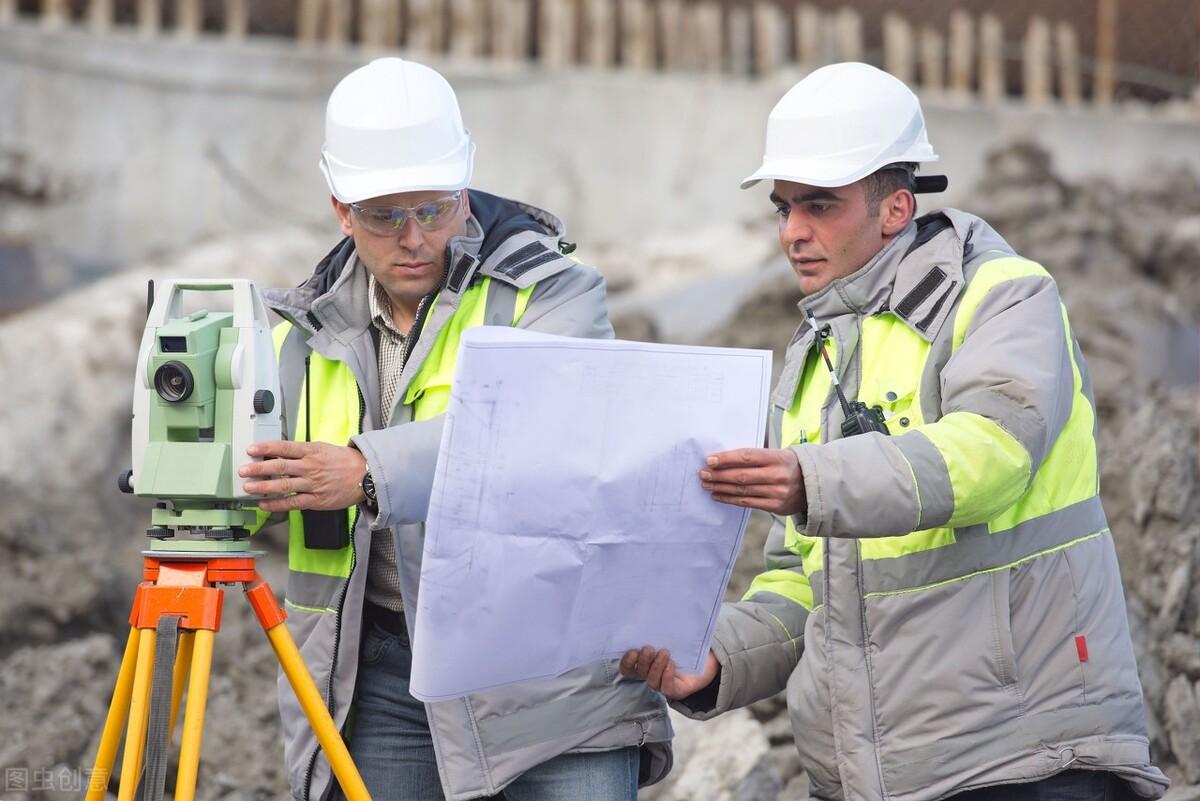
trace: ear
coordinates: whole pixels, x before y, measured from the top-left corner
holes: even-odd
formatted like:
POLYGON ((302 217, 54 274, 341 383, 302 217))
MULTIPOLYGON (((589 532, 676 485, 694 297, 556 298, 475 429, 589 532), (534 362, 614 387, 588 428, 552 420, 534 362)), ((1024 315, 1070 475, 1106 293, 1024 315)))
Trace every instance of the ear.
POLYGON ((353 230, 351 226, 350 215, 351 211, 348 205, 340 202, 335 196, 331 195, 330 200, 340 225, 340 229, 344 236, 352 236, 353 230))
POLYGON ((903 189, 894 192, 882 202, 880 214, 882 233, 884 237, 893 237, 904 229, 915 214, 916 204, 914 195, 907 190, 903 189))

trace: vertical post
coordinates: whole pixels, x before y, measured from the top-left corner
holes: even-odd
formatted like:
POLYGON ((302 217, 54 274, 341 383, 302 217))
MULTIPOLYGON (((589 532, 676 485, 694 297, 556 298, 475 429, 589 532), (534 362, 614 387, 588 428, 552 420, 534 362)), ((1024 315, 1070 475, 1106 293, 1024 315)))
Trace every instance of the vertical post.
POLYGON ((529 39, 529 0, 495 0, 491 28, 493 57, 497 62, 513 64, 525 61, 528 57, 529 39))
POLYGON ((722 9, 716 0, 701 0, 694 8, 689 18, 695 21, 695 35, 692 40, 696 49, 696 66, 705 72, 718 73, 723 69, 723 38, 722 9))
POLYGON ((1074 27, 1069 23, 1060 21, 1055 28, 1055 45, 1057 60, 1059 93, 1063 103, 1070 107, 1079 106, 1081 99, 1081 87, 1078 42, 1074 27))
POLYGON ((943 37, 937 30, 930 26, 923 26, 920 33, 919 47, 920 53, 920 83, 925 89, 937 91, 943 90, 945 86, 944 68, 945 60, 945 49, 943 37))
POLYGON ((949 28, 950 37, 949 46, 949 88, 954 94, 965 97, 971 93, 972 86, 974 55, 974 23, 970 14, 962 10, 956 10, 950 13, 949 28))
POLYGON ((323 0, 299 0, 297 12, 296 38, 299 43, 310 44, 317 42, 323 0))
POLYGON ((113 22, 113 5, 112 0, 89 0, 85 13, 89 29, 95 34, 103 34, 111 30, 113 22))
POLYGON ((232 41, 241 40, 245 38, 248 32, 249 14, 247 0, 225 0, 224 8, 225 12, 225 39, 232 41))
POLYGON ((1002 22, 994 14, 988 13, 983 15, 980 21, 980 94, 985 102, 998 103, 1005 97, 1004 33, 1002 22))
MULTIPOLYGON (((409 0, 408 7, 409 28, 407 33, 406 44, 408 48, 419 54, 435 54, 441 52, 443 39, 442 10, 440 0, 409 0)), ((362 9, 365 17, 366 5, 362 9)))
POLYGON ((1115 96, 1116 80, 1118 5, 1116 0, 1098 0, 1096 44, 1096 62, 1093 87, 1093 99, 1097 105, 1109 105, 1115 96))
POLYGON ((665 71, 676 71, 686 67, 685 61, 690 43, 683 40, 683 10, 681 0, 657 0, 657 30, 659 31, 662 51, 662 66, 665 71))
POLYGON ((653 69, 655 65, 655 43, 651 9, 646 0, 621 0, 620 11, 620 35, 621 57, 623 66, 634 69, 643 70, 653 69))
POLYGON ((752 7, 752 15, 754 50, 754 70, 756 75, 763 76, 772 74, 778 69, 783 60, 786 44, 783 38, 785 31, 783 14, 774 0, 755 0, 752 7))
POLYGON ((349 41, 351 21, 348 4, 340 0, 323 0, 324 7, 323 14, 327 14, 324 40, 330 45, 339 46, 345 45, 349 41))
POLYGON ((560 67, 573 63, 575 50, 575 29, 574 0, 539 0, 539 24, 538 28, 539 44, 539 60, 545 67, 560 67))
POLYGON ((41 0, 41 23, 43 28, 50 29, 56 29, 61 28, 66 24, 68 15, 66 0, 41 0))
POLYGON ((883 17, 884 69, 906 83, 912 82, 914 53, 912 29, 908 21, 896 13, 890 12, 883 17))
POLYGON ((484 57, 486 51, 488 26, 490 25, 491 5, 487 0, 452 0, 451 9, 451 28, 452 32, 451 51, 456 55, 472 58, 484 57))
POLYGON ((363 47, 377 49, 396 49, 399 44, 399 23, 400 8, 398 0, 363 0, 360 7, 359 26, 359 40, 363 47))
POLYGON ((840 61, 863 61, 864 54, 862 16, 860 12, 847 6, 843 6, 837 10, 835 15, 836 43, 836 58, 840 61))
POLYGON ((819 10, 814 6, 808 3, 803 3, 795 9, 795 24, 796 58, 799 63, 808 67, 813 68, 821 65, 820 52, 821 44, 820 39, 821 15, 819 10))
POLYGON ((138 0, 136 11, 137 28, 139 35, 145 38, 151 38, 159 33, 161 26, 161 20, 159 0, 138 0))
POLYGON ((1042 17, 1035 15, 1030 18, 1024 41, 1022 70, 1023 78, 1023 90, 1026 102, 1035 106, 1042 106, 1048 103, 1051 89, 1050 41, 1051 37, 1049 23, 1042 17))
POLYGON ((584 44, 583 61, 593 67, 608 67, 613 64, 615 55, 615 9, 614 0, 585 0, 584 11, 584 44))
POLYGON ((730 72, 735 75, 744 76, 749 74, 751 70, 753 54, 752 27, 750 9, 743 5, 736 5, 728 7, 728 21, 730 72))
POLYGON ((201 15, 200 0, 176 0, 176 35, 182 39, 192 39, 196 37, 201 27, 201 15))

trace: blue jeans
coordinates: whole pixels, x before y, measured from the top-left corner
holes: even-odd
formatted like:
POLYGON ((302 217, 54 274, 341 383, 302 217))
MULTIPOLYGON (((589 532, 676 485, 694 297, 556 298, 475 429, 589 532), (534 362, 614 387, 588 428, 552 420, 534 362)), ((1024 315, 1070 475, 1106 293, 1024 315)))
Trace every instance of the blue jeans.
MULTIPOLYGON (((407 633, 393 634, 374 624, 368 624, 364 632, 356 691, 354 719, 348 747, 374 801, 444 801, 424 705, 409 694, 412 655, 407 633)), ((527 771, 493 799, 508 801, 636 801, 639 763, 638 749, 631 747, 612 751, 563 754, 527 771)), ((344 798, 338 789, 333 798, 344 798)))
POLYGON ((1042 780, 1029 783, 1000 785, 969 791, 952 796, 948 801, 1131 801, 1135 797, 1127 784, 1111 773, 1091 770, 1068 770, 1042 780))

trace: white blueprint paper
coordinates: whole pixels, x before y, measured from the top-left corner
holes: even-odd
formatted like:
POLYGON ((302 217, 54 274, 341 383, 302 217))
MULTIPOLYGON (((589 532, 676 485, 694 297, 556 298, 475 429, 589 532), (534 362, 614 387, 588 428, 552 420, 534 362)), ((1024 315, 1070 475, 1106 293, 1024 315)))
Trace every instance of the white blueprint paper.
POLYGON ((749 514, 748 510, 715 502, 701 487, 698 474, 708 453, 763 444, 772 354, 767 351, 576 339, 487 326, 465 332, 453 383, 428 516, 415 628, 411 691, 419 700, 436 701, 506 684, 552 675, 647 644, 669 649, 682 672, 700 671, 749 514))

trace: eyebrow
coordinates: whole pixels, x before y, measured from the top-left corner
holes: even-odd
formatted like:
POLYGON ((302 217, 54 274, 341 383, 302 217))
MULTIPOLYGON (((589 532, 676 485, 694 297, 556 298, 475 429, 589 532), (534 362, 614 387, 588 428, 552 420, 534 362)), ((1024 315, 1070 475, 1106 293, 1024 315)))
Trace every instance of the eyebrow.
MULTIPOLYGON (((820 189, 816 189, 796 196, 790 199, 790 203, 797 204, 814 201, 837 201, 841 199, 835 194, 827 190, 820 189)), ((778 204, 783 204, 789 202, 773 191, 769 197, 772 202, 778 204)))

